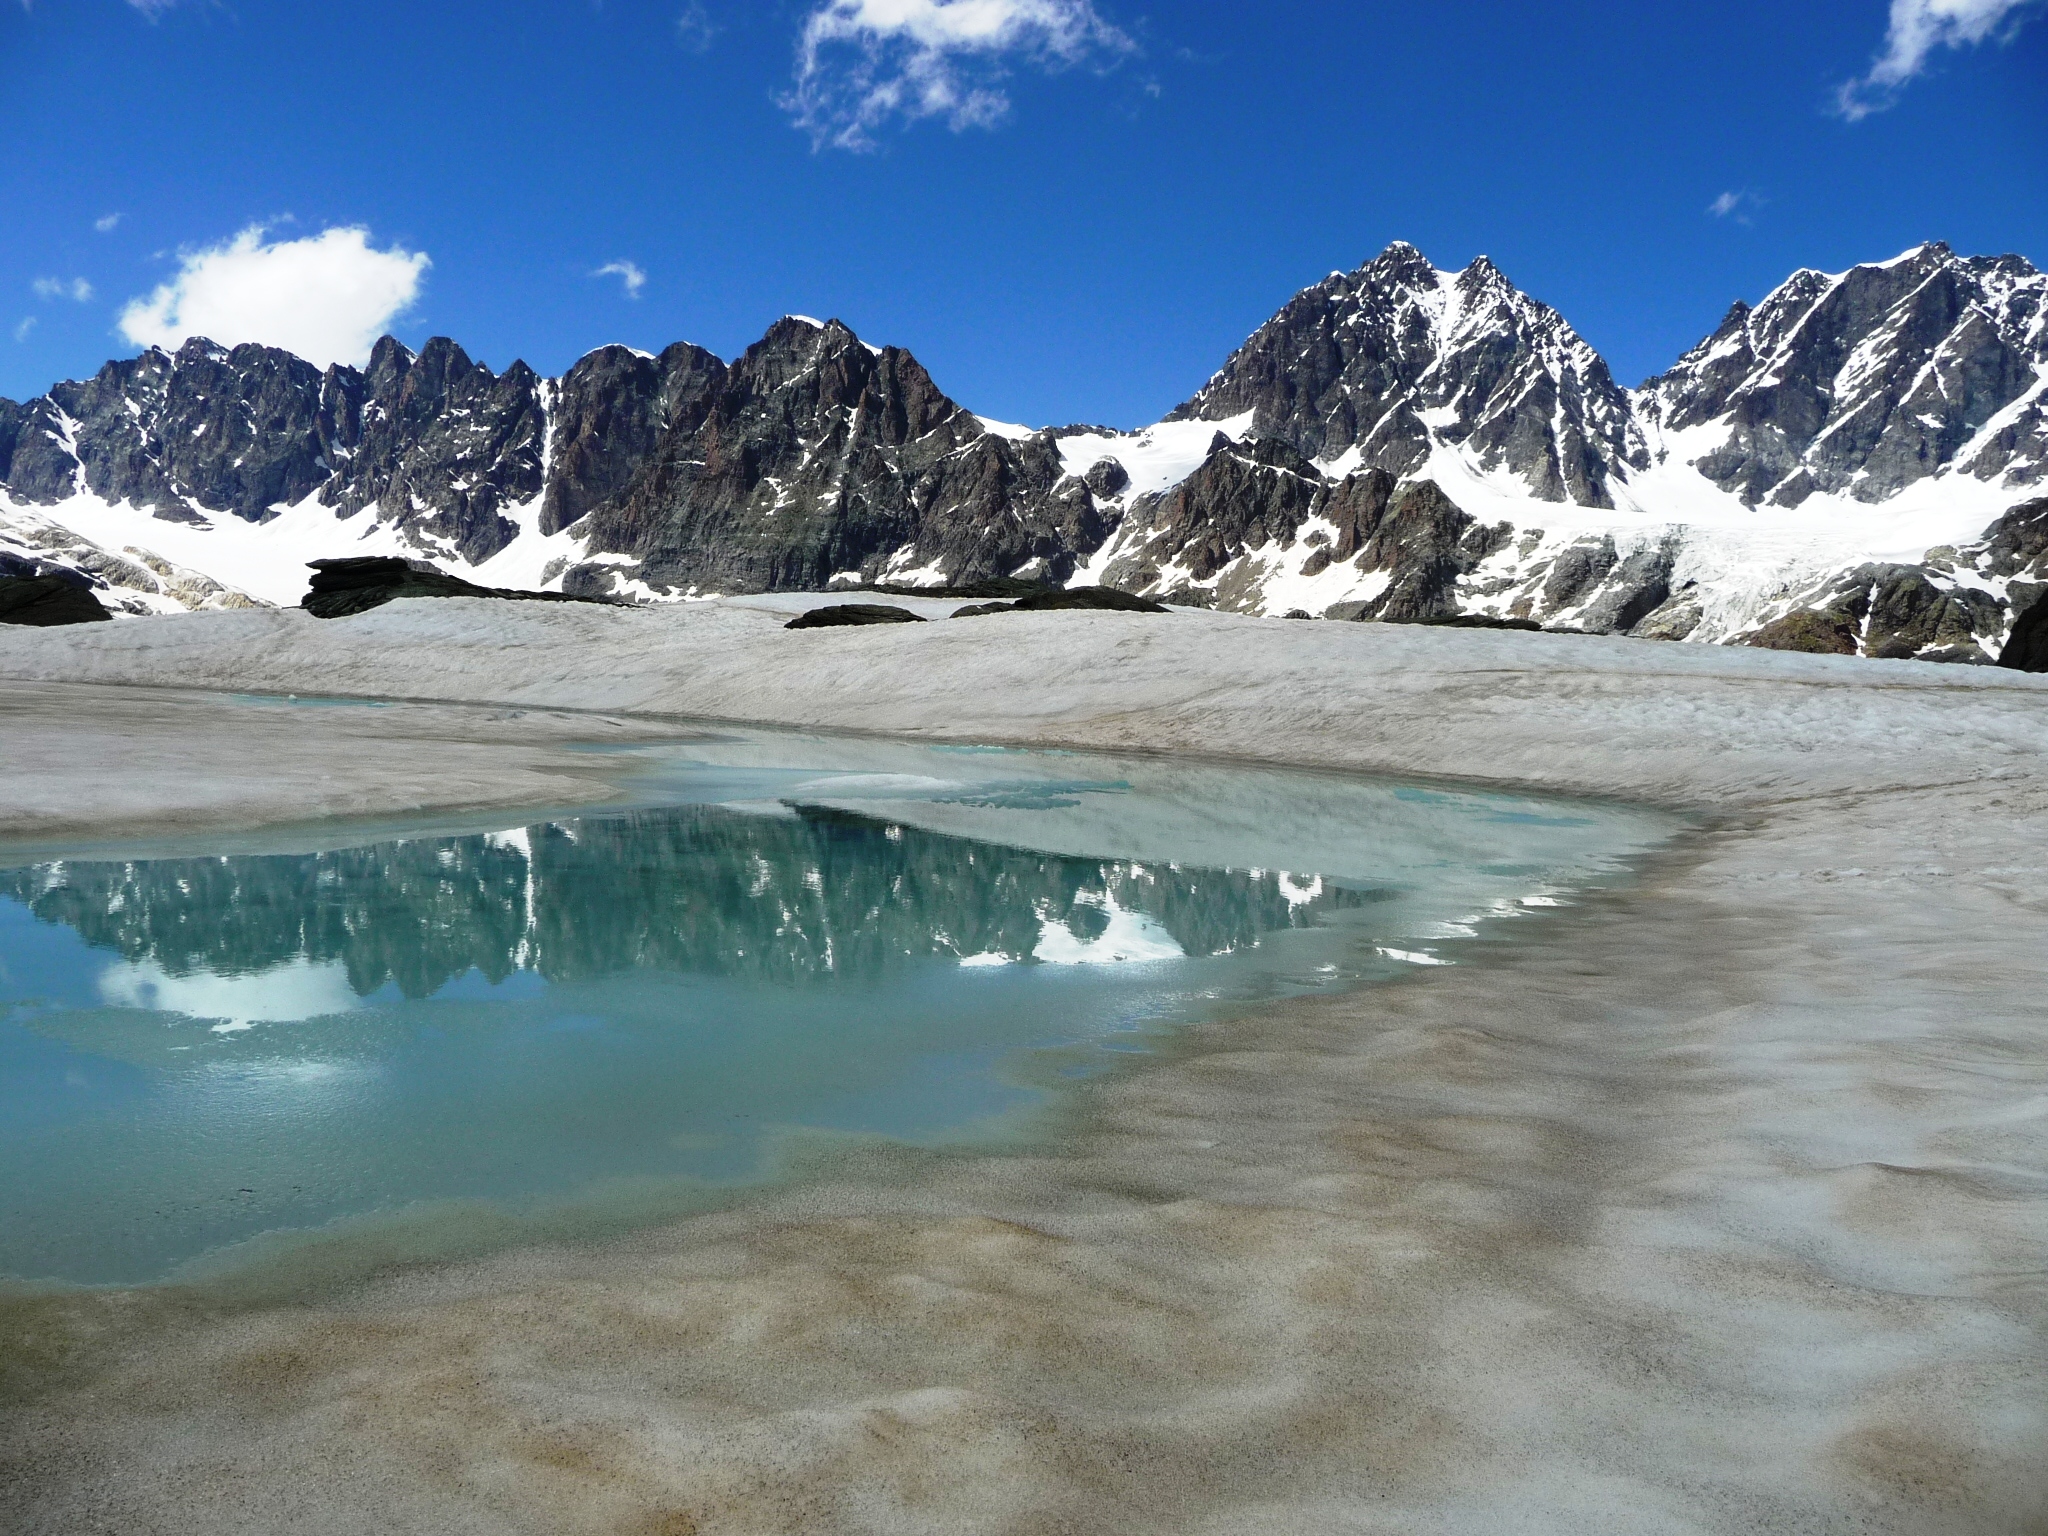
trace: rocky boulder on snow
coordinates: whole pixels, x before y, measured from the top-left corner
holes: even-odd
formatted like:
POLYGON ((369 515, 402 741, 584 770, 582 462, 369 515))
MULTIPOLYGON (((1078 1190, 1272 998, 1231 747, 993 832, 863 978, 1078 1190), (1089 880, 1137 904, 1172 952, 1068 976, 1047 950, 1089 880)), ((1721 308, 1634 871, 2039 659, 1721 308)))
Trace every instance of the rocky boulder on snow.
POLYGON ((812 609, 785 624, 785 629, 798 630, 839 627, 854 627, 906 623, 924 622, 921 616, 899 606, 855 603, 843 603, 812 609))
POLYGON ((48 627, 109 620, 113 617, 87 586, 57 575, 27 576, 0 575, 0 624, 48 627))
POLYGON ((333 619, 361 613, 399 598, 432 597, 463 597, 556 602, 585 602, 609 600, 554 593, 483 587, 448 574, 426 562, 392 557, 348 557, 308 562, 315 573, 301 606, 316 618, 333 619))

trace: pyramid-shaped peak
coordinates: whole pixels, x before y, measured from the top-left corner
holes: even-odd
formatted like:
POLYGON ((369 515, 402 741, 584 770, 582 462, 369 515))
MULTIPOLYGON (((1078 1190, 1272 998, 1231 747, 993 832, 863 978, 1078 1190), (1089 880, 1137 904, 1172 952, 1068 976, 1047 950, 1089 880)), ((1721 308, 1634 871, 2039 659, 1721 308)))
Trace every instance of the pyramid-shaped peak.
POLYGON ((1458 286, 1468 292, 1488 288, 1513 288, 1513 284, 1489 256, 1482 254, 1475 257, 1459 274, 1458 286))
POLYGON ((1361 268, 1358 275, 1366 284, 1402 283, 1412 286, 1433 288, 1438 285, 1437 271, 1420 250, 1408 242, 1396 240, 1361 268))

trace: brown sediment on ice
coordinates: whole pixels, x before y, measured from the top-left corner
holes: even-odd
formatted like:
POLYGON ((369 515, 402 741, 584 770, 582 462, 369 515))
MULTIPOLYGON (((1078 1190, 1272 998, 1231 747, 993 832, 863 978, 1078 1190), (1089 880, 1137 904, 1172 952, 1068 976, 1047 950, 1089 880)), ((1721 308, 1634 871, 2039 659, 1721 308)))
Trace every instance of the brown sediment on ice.
MULTIPOLYGON (((461 630, 452 599, 360 629, 351 650, 305 652, 289 615, 169 621, 153 655, 118 624, 0 654, 0 674, 287 689, 322 669, 328 689, 1181 750, 1589 790, 1718 808, 1718 821, 1652 861, 1637 885, 1478 943, 1469 963, 1341 997, 1296 1001, 1190 1031, 1167 1057, 1077 1091, 1063 1137, 1029 1156, 861 1159, 746 1206, 602 1243, 540 1245, 271 1302, 232 1292, 48 1297, 9 1308, 19 1386, 0 1454, 12 1525, 24 1531, 815 1532, 2039 1532, 2048 1522, 2048 1175, 2048 1015, 2039 992, 2048 928, 2048 684, 1926 667, 1578 640, 1172 616, 1016 616, 999 636, 971 624, 789 634, 743 605, 461 630)), ((406 770, 413 805, 465 804, 424 756, 406 770)), ((519 770, 554 775, 552 737, 519 770)))

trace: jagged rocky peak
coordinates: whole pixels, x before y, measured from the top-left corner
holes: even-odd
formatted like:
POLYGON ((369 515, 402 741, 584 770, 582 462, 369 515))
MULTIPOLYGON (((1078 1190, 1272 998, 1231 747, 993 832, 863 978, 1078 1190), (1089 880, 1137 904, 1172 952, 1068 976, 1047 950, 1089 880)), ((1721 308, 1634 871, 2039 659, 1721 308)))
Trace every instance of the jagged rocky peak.
POLYGON ((378 342, 365 371, 337 365, 323 371, 282 349, 253 344, 225 347, 194 337, 170 355, 158 349, 105 365, 91 380, 62 383, 26 408, 0 476, 15 499, 52 506, 83 490, 109 503, 126 503, 171 521, 204 522, 223 515, 261 523, 312 497, 346 515, 376 502, 384 519, 404 519, 432 549, 475 563, 495 553, 519 531, 499 509, 539 494, 545 439, 542 381, 521 361, 496 375, 448 338, 434 338, 416 355, 388 335, 378 342))
POLYGON ((264 521, 273 505, 303 497, 326 476, 322 455, 332 427, 321 407, 321 372, 288 352, 252 344, 226 349, 203 338, 190 339, 172 355, 153 347, 135 358, 109 362, 90 380, 61 383, 28 408, 35 430, 24 433, 5 475, 10 488, 21 501, 49 505, 85 490, 106 500, 153 508, 160 516, 197 521, 204 510, 264 521))
POLYGON ((560 380, 554 396, 551 464, 539 527, 543 534, 555 533, 622 496, 669 429, 694 430, 701 422, 726 374, 725 362, 699 346, 677 342, 656 356, 618 345, 597 348, 577 361, 560 380))
POLYGON ((1839 492, 1865 502, 1881 501, 1916 481, 1951 468, 2016 487, 2038 483, 2048 471, 2048 278, 2019 256, 1959 257, 1944 243, 1930 242, 1893 259, 1832 275, 1802 269, 1752 309, 1740 304, 1669 372, 1647 382, 1637 396, 1641 413, 1663 439, 1660 451, 1678 454, 1713 482, 1751 505, 1795 506, 1817 492, 1839 492))
POLYGON ((502 550, 521 530, 506 512, 541 495, 547 437, 546 384, 521 360, 497 375, 446 337, 433 338, 415 355, 388 335, 375 346, 367 371, 355 380, 342 370, 337 402, 357 405, 359 430, 341 452, 334 477, 319 491, 322 503, 345 515, 375 504, 382 521, 401 521, 418 544, 476 565, 502 550))
POLYGON ((822 587, 836 578, 916 575, 926 580, 977 580, 1006 574, 1037 560, 1049 571, 1071 571, 1076 550, 1100 543, 1094 503, 1086 485, 1065 476, 1051 435, 1005 439, 944 394, 909 351, 869 346, 842 323, 787 316, 727 368, 701 367, 624 491, 576 524, 594 558, 564 578, 572 591, 611 592, 623 575, 661 593, 822 587))
POLYGON ((1438 447, 1463 447, 1482 469, 1516 476, 1538 500, 1611 507, 1610 479, 1649 462, 1627 398, 1598 354, 1553 310, 1521 292, 1484 256, 1457 274, 1437 269, 1413 246, 1397 242, 1352 273, 1336 273, 1302 292, 1237 351, 1203 389, 1168 418, 1226 421, 1250 415, 1250 433, 1282 437, 1304 454, 1342 470, 1371 465, 1401 476, 1419 473, 1438 447))

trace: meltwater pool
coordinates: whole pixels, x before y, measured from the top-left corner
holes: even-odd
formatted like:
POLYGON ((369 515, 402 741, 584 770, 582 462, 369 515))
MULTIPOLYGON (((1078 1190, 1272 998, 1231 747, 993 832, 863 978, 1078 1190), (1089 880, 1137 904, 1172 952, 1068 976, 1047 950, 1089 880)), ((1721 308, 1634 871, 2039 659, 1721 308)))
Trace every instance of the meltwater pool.
POLYGON ((286 1237, 424 1213, 648 1202, 650 1191, 729 1188, 774 1177, 797 1141, 829 1157, 835 1137, 947 1144, 1024 1139, 1058 1085, 1148 1049, 1177 1024, 1257 1002, 1457 962, 1461 940, 1624 873, 1676 823, 1638 809, 1160 759, 913 745, 784 733, 723 731, 671 746, 607 755, 630 806, 486 827, 323 829, 233 845, 47 860, 0 869, 0 1277, 124 1285, 180 1277, 286 1237))

